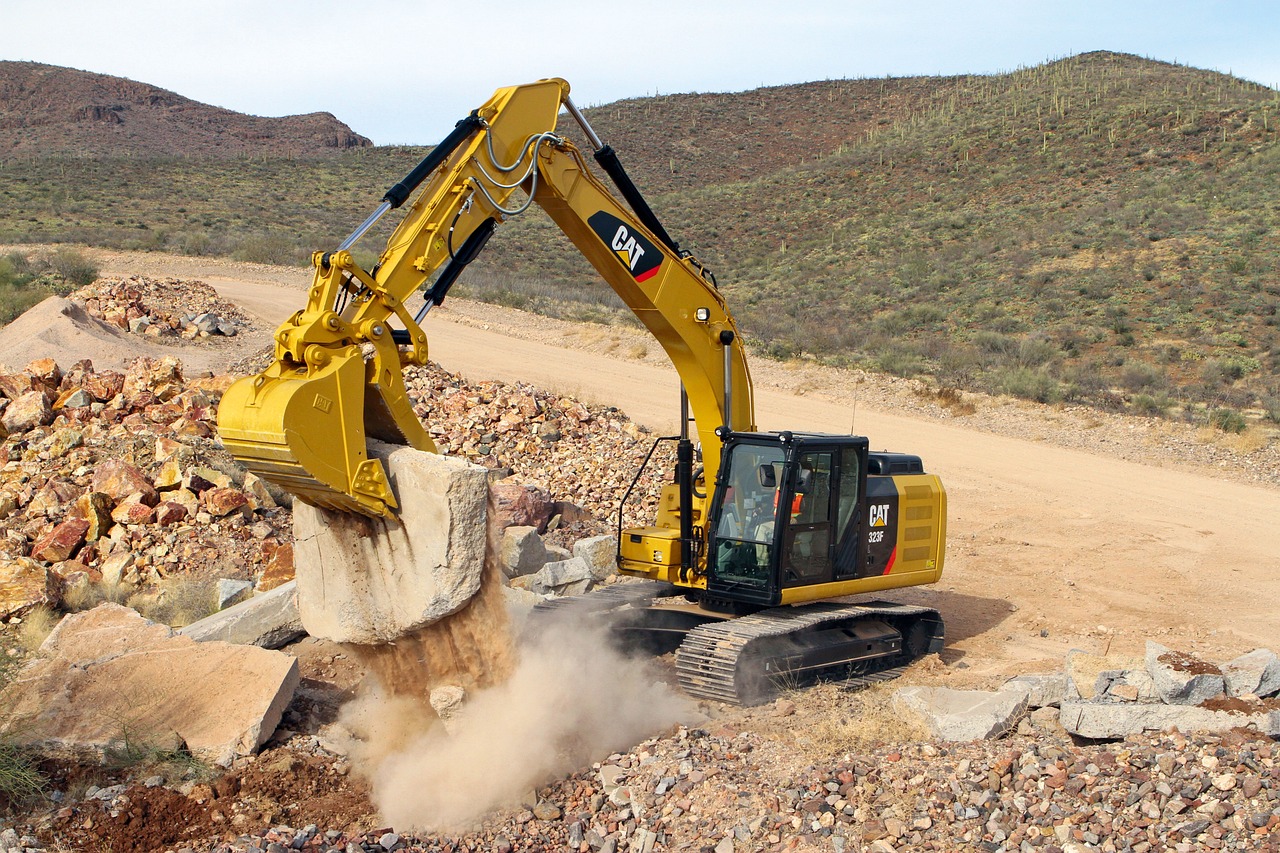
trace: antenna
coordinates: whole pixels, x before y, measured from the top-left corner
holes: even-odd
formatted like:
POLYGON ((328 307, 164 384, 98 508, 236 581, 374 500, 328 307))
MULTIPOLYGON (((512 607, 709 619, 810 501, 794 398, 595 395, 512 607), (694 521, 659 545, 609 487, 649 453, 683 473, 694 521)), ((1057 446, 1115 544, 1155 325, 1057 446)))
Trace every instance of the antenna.
POLYGON ((857 406, 857 396, 854 394, 851 410, 851 422, 850 424, 849 435, 855 435, 856 412, 857 406))

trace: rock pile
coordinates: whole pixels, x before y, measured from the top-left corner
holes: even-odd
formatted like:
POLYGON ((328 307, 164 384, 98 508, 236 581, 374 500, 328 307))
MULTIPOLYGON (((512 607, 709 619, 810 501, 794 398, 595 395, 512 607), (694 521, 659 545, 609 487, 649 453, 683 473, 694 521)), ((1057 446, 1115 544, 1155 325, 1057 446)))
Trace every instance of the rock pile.
MULTIPOLYGON (((430 363, 425 367, 406 370, 406 383, 416 412, 428 427, 441 452, 459 455, 488 468, 513 471, 513 481, 542 490, 586 510, 592 518, 607 523, 615 518, 619 503, 655 439, 613 407, 589 406, 571 397, 549 393, 527 385, 492 382, 471 383, 430 363)), ((673 469, 675 450, 665 443, 644 472, 623 514, 626 525, 649 525, 653 520, 661 488, 673 469)), ((550 518, 533 522, 543 533, 550 518)), ((565 514, 561 519, 568 525, 580 519, 565 514)), ((553 516, 566 508, 553 509, 553 516)))
MULTIPOLYGON (((405 828, 349 829, 313 824, 298 829, 280 824, 189 847, 221 853, 297 849, 337 853, 374 853, 461 850, 620 853, 687 849, 731 853, 755 850, 900 851, 1040 851, 1054 853, 1238 850, 1280 851, 1280 755, 1271 739, 1249 734, 1135 736, 1119 742, 1077 745, 1064 736, 947 743, 888 744, 808 763, 794 759, 793 747, 751 730, 749 718, 696 728, 683 727, 532 792, 526 801, 495 813, 468 831, 446 834, 414 833, 405 828)), ((88 798, 65 811, 67 825, 78 826, 105 813, 107 806, 88 798)), ((244 788, 211 806, 234 815, 253 795, 244 788)), ((139 801, 149 794, 136 782, 122 793, 139 801)))
POLYGON ((175 358, 140 359, 125 371, 95 371, 90 360, 80 361, 65 371, 49 358, 33 362, 21 371, 0 371, 0 420, 4 435, 0 460, 0 618, 8 618, 40 603, 57 605, 66 594, 100 582, 140 586, 174 573, 243 576, 278 561, 289 561, 290 518, 261 481, 236 466, 214 443, 215 403, 227 382, 210 378, 186 381, 175 358))
POLYGON ((157 337, 179 337, 190 340, 218 335, 235 336, 239 330, 253 325, 249 318, 234 305, 222 300, 213 288, 203 282, 172 279, 157 280, 139 276, 124 279, 101 279, 72 293, 70 298, 83 304, 90 315, 131 333, 157 337))

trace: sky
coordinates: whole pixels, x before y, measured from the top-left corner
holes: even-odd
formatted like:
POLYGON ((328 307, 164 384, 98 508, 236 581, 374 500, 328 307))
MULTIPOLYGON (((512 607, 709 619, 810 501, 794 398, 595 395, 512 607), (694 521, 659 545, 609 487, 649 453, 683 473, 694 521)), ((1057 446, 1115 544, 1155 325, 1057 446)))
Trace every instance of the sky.
POLYGON ((1280 84, 1280 6, 1273 0, 1076 0, 844 0, 621 0, 581 2, 545 0, 201 0, 0 0, 0 59, 32 61, 130 78, 176 92, 188 98, 245 113, 272 116, 328 111, 377 144, 434 144, 496 88, 557 75, 571 82, 573 100, 583 107, 654 94, 733 91, 826 79, 1003 72, 1091 50, 1111 50, 1227 72, 1273 87, 1280 84))

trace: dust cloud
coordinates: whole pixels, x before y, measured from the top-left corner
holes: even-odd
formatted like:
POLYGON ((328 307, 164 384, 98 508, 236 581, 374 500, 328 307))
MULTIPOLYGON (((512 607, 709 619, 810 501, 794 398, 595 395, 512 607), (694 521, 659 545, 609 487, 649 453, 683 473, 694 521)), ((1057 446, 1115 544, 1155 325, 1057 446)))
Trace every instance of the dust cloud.
POLYGON ((532 790, 550 780, 625 748, 677 722, 697 717, 691 701, 660 681, 652 661, 627 657, 612 647, 601 629, 554 622, 519 644, 511 674, 502 682, 470 691, 461 709, 450 716, 447 730, 420 695, 390 694, 384 686, 372 690, 345 706, 342 723, 354 735, 353 767, 370 781, 374 800, 384 820, 399 829, 464 829, 493 808, 533 802, 532 790))

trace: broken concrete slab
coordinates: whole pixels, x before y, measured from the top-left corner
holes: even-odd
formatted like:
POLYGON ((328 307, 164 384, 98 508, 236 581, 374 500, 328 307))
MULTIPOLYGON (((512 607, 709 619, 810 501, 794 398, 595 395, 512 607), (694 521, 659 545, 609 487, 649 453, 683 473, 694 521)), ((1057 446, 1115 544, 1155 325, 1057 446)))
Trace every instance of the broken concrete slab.
POLYGON ((1053 674, 1037 674, 1016 676, 1008 680, 1002 688, 1013 688, 1026 689, 1028 693, 1028 708, 1058 707, 1066 695, 1066 677, 1062 672, 1053 674))
POLYGON ((256 646, 268 649, 278 649, 306 635, 298 610, 295 581, 291 581, 267 592, 262 593, 182 628, 179 633, 201 642, 217 641, 256 646))
POLYGON ((1126 671, 1144 669, 1145 665, 1143 658, 1117 655, 1100 655, 1092 654, 1076 649, 1068 652, 1065 669, 1067 684, 1066 697, 1071 699, 1078 698, 1088 700, 1094 698, 1101 686, 1105 686, 1114 677, 1099 678, 1104 673, 1120 673, 1126 671))
POLYGON ((1163 645, 1149 640, 1146 645, 1145 666, 1151 677, 1160 700, 1171 705, 1199 705, 1224 693, 1225 683, 1221 670, 1214 664, 1202 660, 1184 652, 1174 651, 1163 645))
POLYGON ((894 704, 921 715, 935 737, 950 741, 970 741, 1000 736, 1011 729, 1027 711, 1029 692, 1026 688, 1014 686, 995 691, 961 690, 937 687, 906 687, 898 690, 894 697, 894 704))
POLYGON ((226 767, 236 757, 253 753, 270 737, 300 680, 296 660, 282 653, 225 643, 200 643, 146 620, 130 608, 105 603, 89 611, 65 617, 41 646, 40 653, 0 693, 0 731, 15 742, 54 752, 101 756, 127 736, 135 742, 172 746, 182 742, 197 757, 226 767))
POLYGON ((1280 712, 1237 713, 1195 706, 1148 703, 1105 704, 1070 700, 1062 704, 1059 720, 1068 732, 1084 737, 1099 739, 1119 738, 1148 731, 1165 731, 1175 727, 1182 731, 1203 731, 1220 732, 1239 727, 1248 727, 1272 737, 1280 735, 1280 712))
POLYGON ((1237 697, 1250 694, 1262 697, 1269 697, 1280 691, 1280 659, 1272 650, 1259 648, 1240 656, 1226 663, 1221 667, 1228 697, 1237 697))
POLYGON ((1093 701, 1112 702, 1118 701, 1131 702, 1150 702, 1161 701, 1152 677, 1146 669, 1100 672, 1096 683, 1097 691, 1093 701))
POLYGON ((382 460, 401 509, 398 519, 372 519, 297 503, 294 509, 294 556, 300 616, 308 634, 329 640, 363 644, 386 643, 461 610, 478 591, 486 553, 487 469, 461 459, 370 441, 371 455, 382 460))

